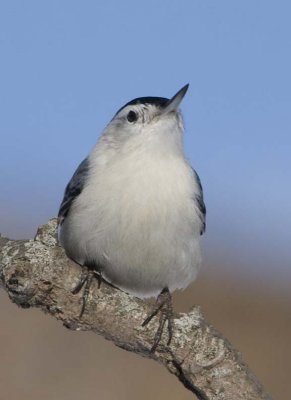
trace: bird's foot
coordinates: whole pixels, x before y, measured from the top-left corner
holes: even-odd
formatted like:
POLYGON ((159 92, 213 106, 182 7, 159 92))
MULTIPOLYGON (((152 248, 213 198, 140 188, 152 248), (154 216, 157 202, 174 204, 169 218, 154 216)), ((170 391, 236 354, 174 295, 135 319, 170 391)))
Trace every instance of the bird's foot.
POLYGON ((168 288, 164 288, 157 298, 156 305, 151 314, 146 318, 142 324, 143 327, 147 325, 153 318, 159 314, 159 325, 157 330, 155 334, 154 341, 150 352, 153 353, 155 352, 161 340, 165 325, 167 322, 168 338, 167 345, 169 346, 171 342, 173 331, 173 315, 172 298, 168 288))
POLYGON ((101 274, 94 270, 86 266, 82 266, 82 272, 78 282, 76 286, 72 289, 72 294, 76 294, 80 292, 83 287, 84 287, 83 293, 82 296, 82 305, 79 317, 80 318, 82 317, 86 307, 87 302, 89 295, 91 285, 94 277, 97 277, 98 281, 98 288, 100 288, 101 283, 102 279, 101 274))

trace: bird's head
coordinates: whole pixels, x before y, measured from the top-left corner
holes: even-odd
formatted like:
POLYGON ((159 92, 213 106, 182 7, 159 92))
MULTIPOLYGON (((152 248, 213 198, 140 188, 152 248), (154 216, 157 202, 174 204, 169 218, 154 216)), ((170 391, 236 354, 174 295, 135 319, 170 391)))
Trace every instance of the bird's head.
POLYGON ((183 130, 183 124, 181 114, 179 108, 180 104, 188 89, 189 85, 187 84, 174 95, 171 99, 160 97, 143 97, 137 98, 129 102, 119 109, 103 133, 103 138, 109 141, 116 146, 121 146, 126 143, 131 142, 143 142, 157 138, 158 140, 166 142, 172 140, 180 142, 183 130))

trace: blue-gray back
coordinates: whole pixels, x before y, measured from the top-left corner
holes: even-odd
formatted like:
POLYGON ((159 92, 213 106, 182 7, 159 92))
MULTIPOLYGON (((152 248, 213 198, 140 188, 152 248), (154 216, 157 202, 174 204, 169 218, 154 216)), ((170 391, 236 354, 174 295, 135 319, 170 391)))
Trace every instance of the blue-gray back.
POLYGON ((86 157, 82 162, 77 169, 69 182, 66 187, 64 195, 59 211, 58 216, 60 219, 60 225, 68 214, 71 206, 73 202, 79 195, 82 191, 86 182, 87 177, 89 168, 89 161, 86 157))
POLYGON ((205 231, 206 227, 206 209, 204 201, 202 185, 201 186, 201 181, 196 171, 192 168, 196 181, 198 185, 199 191, 200 192, 196 195, 194 200, 196 201, 198 208, 200 212, 200 217, 202 225, 200 232, 201 236, 205 231))

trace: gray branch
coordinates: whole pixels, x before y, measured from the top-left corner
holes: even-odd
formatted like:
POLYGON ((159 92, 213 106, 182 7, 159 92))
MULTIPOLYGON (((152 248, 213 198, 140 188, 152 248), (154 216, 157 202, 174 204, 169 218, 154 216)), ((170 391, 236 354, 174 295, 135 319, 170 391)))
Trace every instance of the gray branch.
POLYGON ((145 357, 153 359, 164 365, 170 373, 176 375, 183 385, 195 394, 198 399, 207 400, 252 400, 271 399, 232 345, 205 320, 197 306, 187 314, 175 315, 173 336, 170 346, 167 346, 167 334, 162 340, 154 354, 150 352, 158 324, 155 318, 145 327, 140 326, 152 309, 150 305, 105 283, 99 289, 97 281, 93 283, 85 312, 80 320, 81 294, 74 295, 70 292, 76 284, 80 275, 81 267, 66 257, 64 250, 58 245, 56 237, 57 220, 53 219, 39 229, 34 240, 16 241, 0 236, 0 286, 4 288, 13 302, 24 308, 36 307, 62 321, 65 327, 73 330, 92 331, 111 341, 117 346, 145 357))

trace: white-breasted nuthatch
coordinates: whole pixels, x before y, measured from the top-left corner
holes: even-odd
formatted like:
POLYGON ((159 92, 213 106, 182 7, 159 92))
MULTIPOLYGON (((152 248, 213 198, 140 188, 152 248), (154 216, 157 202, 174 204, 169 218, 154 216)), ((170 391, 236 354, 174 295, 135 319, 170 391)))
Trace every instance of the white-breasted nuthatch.
MULTIPOLYGON (((160 310, 173 290, 186 288, 195 278, 201 263, 199 238, 205 229, 205 208, 200 180, 197 174, 191 167, 184 154, 182 139, 184 128, 179 106, 188 88, 188 84, 170 99, 159 97, 143 97, 132 100, 119 110, 105 129, 94 148, 77 169, 67 186, 59 212, 60 229, 59 239, 68 256, 81 265, 99 273, 109 282, 121 289, 140 298, 160 295, 160 310)), ((87 281, 87 295, 91 281, 85 273, 77 290, 87 281)), ((171 328, 169 322, 169 339, 171 335, 171 328)), ((147 324, 153 315, 146 320, 147 324)))

